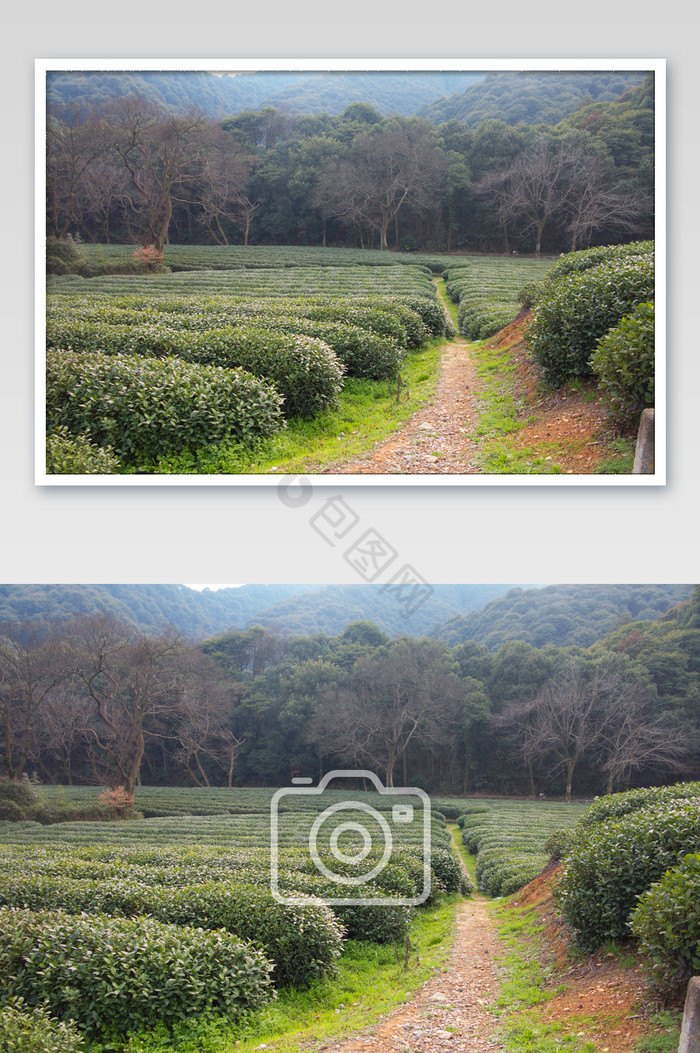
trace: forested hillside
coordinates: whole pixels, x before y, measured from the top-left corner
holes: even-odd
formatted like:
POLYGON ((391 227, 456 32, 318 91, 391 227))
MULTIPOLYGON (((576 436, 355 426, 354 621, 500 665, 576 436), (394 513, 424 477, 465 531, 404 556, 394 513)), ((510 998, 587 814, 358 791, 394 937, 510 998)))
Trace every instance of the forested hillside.
POLYGON ((344 586, 292 585, 248 585, 228 589, 196 591, 182 585, 72 585, 55 584, 51 585, 0 585, 0 621, 18 622, 33 619, 61 618, 98 611, 111 615, 142 630, 159 631, 168 624, 188 636, 198 638, 236 628, 243 629, 256 624, 283 635, 324 633, 329 636, 339 635, 353 621, 372 621, 390 635, 399 635, 409 630, 419 635, 456 614, 478 609, 511 586, 505 585, 435 585, 431 595, 407 618, 407 608, 396 591, 373 585, 344 586))
POLYGON ((529 124, 556 124, 587 103, 608 103, 617 101, 624 92, 641 84, 644 73, 615 74, 590 71, 574 71, 569 73, 540 71, 536 72, 518 71, 489 74, 481 81, 468 87, 461 94, 437 100, 424 108, 421 114, 438 123, 456 119, 473 128, 485 120, 497 119, 513 126, 521 122, 529 124))
POLYGON ((654 77, 623 73, 490 75, 430 118, 414 116, 426 83, 440 90, 450 86, 452 74, 405 73, 324 74, 283 85, 278 96, 258 96, 237 107, 229 95, 264 74, 218 77, 211 74, 80 73, 50 72, 47 135, 47 234, 61 242, 69 236, 91 242, 152 245, 158 262, 167 244, 315 245, 406 250, 551 253, 654 236, 654 77), (188 107, 201 92, 201 109, 188 107))
POLYGON ((509 640, 522 640, 538 648, 550 644, 565 646, 571 644, 587 646, 614 630, 622 623, 638 620, 655 620, 671 608, 688 599, 692 587, 684 585, 552 585, 538 590, 517 588, 490 602, 482 610, 457 617, 434 629, 431 635, 452 645, 474 640, 494 651, 509 640))
MULTIPOLYGON (((97 609, 40 626, 21 620, 0 630, 0 703, 3 720, 0 769, 15 779, 33 772, 44 781, 122 785, 130 792, 139 781, 152 785, 282 785, 295 773, 312 777, 339 767, 369 768, 392 785, 417 785, 441 792, 588 794, 700 775, 700 588, 676 586, 647 589, 619 586, 631 618, 590 646, 555 644, 550 633, 540 648, 522 639, 509 639, 493 650, 471 638, 452 646, 426 637, 406 618, 404 635, 392 638, 367 620, 353 622, 338 636, 317 633, 284 637, 262 626, 225 631, 202 641, 182 639, 168 631, 139 631, 97 609), (660 619, 658 613, 682 593, 690 597, 660 619), (638 618, 649 611, 656 620, 638 618)), ((537 593, 515 590, 506 601, 521 606, 521 638, 528 633, 528 623, 544 624, 543 606, 557 606, 557 593, 545 588, 537 593)), ((608 610, 607 586, 569 593, 571 620, 579 602, 584 626, 597 593, 608 610)))
POLYGON ((313 586, 295 585, 249 585, 239 588, 197 591, 183 585, 165 584, 131 584, 97 585, 41 584, 13 585, 0 585, 0 621, 14 622, 62 618, 99 611, 145 631, 160 631, 168 624, 188 636, 199 638, 236 627, 242 627, 255 620, 259 612, 291 595, 296 595, 313 586))
POLYGON ((484 73, 427 71, 408 74, 400 72, 287 71, 279 69, 233 75, 191 71, 146 71, 125 73, 118 71, 79 71, 50 75, 48 81, 48 100, 51 105, 69 104, 80 105, 128 95, 137 95, 155 104, 180 112, 196 107, 212 117, 220 118, 247 110, 272 106, 293 114, 329 113, 338 115, 355 102, 367 103, 385 116, 393 114, 414 115, 434 99, 462 92, 469 85, 484 78, 484 73))

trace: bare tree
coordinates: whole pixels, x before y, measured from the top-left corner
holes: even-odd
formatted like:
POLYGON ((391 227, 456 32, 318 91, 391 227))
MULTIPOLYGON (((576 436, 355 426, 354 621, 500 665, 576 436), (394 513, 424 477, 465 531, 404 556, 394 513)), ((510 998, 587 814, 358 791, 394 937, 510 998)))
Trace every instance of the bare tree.
POLYGON ((65 106, 47 116, 46 133, 46 171, 47 215, 50 232, 57 238, 63 238, 79 218, 83 184, 95 165, 104 155, 107 149, 102 121, 98 113, 72 107, 65 106))
POLYGON ((245 739, 235 735, 230 726, 230 718, 237 699, 245 689, 242 684, 227 688, 223 685, 215 662, 197 648, 191 648, 183 662, 179 703, 173 716, 162 730, 162 737, 169 736, 179 744, 177 755, 191 778, 198 785, 210 786, 210 779, 203 762, 208 759, 225 772, 228 786, 232 787, 235 764, 245 739))
POLYGON ((8 776, 13 779, 19 779, 30 760, 35 758, 36 729, 50 697, 69 676, 70 669, 57 631, 43 622, 23 622, 3 625, 0 635, 0 715, 3 744, 2 762, 8 776))
POLYGON ((75 620, 71 626, 70 639, 77 679, 93 702, 98 720, 82 729, 93 738, 98 748, 111 764, 113 780, 131 794, 138 782, 147 739, 160 738, 163 733, 163 723, 176 713, 180 702, 182 672, 179 661, 184 648, 180 637, 169 629, 157 636, 146 636, 108 616, 96 615, 75 620))
POLYGON ((648 216, 648 202, 611 185, 612 166, 587 144, 573 140, 558 142, 545 135, 539 135, 528 149, 506 169, 486 174, 474 188, 474 192, 491 200, 506 237, 509 228, 534 237, 536 257, 540 257, 544 230, 555 219, 572 235, 572 252, 581 244, 587 243, 594 232, 610 228, 627 232, 641 229, 640 225, 648 216))
POLYGON ((184 115, 172 114, 136 96, 114 99, 104 113, 109 126, 111 159, 128 173, 128 192, 130 209, 140 219, 142 240, 145 245, 152 245, 161 255, 167 239, 175 203, 191 204, 201 181, 206 155, 206 121, 202 113, 194 112, 184 115))
POLYGON ((693 751, 693 743, 686 733, 654 714, 654 690, 641 680, 618 655, 589 664, 573 657, 534 699, 509 707, 497 718, 496 725, 515 733, 520 752, 532 772, 533 763, 550 763, 552 773, 564 771, 567 800, 572 797, 574 772, 585 756, 594 763, 607 780, 607 792, 611 792, 615 785, 628 780, 631 772, 649 764, 668 771, 682 771, 693 751))
POLYGON ((440 150, 434 140, 434 129, 427 120, 397 118, 384 122, 373 130, 359 135, 353 142, 348 156, 327 166, 320 180, 314 201, 324 214, 376 230, 379 234, 381 249, 388 249, 387 231, 403 207, 411 207, 419 212, 436 208, 437 191, 445 184, 447 163, 444 151, 440 150))
POLYGON ((450 671, 442 646, 427 640, 400 639, 388 646, 380 656, 363 657, 356 662, 345 685, 323 695, 312 724, 312 735, 322 752, 344 755, 354 763, 367 763, 384 771, 387 786, 394 786, 395 765, 405 754, 410 745, 419 743, 426 748, 444 748, 452 742, 461 711, 462 689, 458 678, 450 671))

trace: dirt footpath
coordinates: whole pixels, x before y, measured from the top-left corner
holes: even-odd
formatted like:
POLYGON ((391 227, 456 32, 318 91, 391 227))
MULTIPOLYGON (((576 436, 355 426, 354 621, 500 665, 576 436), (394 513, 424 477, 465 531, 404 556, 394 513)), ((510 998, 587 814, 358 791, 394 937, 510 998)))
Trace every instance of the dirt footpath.
POLYGON ((483 1053, 505 1049, 493 1036, 498 1021, 487 1007, 493 1003, 498 987, 495 960, 502 947, 498 940, 482 899, 477 896, 458 907, 456 937, 450 957, 443 971, 425 984, 409 1003, 402 1007, 373 1029, 371 1033, 321 1047, 325 1053, 454 1053, 483 1053))
POLYGON ((470 357, 468 340, 460 338, 447 344, 442 354, 438 386, 433 402, 418 412, 398 431, 371 451, 355 460, 336 465, 325 466, 324 471, 336 474, 438 474, 476 474, 480 472, 476 462, 476 445, 469 439, 478 419, 476 403, 477 380, 475 367, 470 357))

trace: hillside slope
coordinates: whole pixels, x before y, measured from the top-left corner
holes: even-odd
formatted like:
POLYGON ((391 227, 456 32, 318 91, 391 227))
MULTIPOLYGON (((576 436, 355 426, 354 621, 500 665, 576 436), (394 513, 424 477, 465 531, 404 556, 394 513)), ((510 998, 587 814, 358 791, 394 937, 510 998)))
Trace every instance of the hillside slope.
POLYGON ((553 585, 538 589, 515 588, 502 597, 493 600, 482 610, 454 618, 433 630, 430 635, 453 645, 472 639, 495 651, 508 640, 522 640, 540 648, 547 644, 588 646, 616 628, 624 621, 642 620, 654 621, 675 605, 687 600, 693 592, 693 585, 631 584, 553 585))

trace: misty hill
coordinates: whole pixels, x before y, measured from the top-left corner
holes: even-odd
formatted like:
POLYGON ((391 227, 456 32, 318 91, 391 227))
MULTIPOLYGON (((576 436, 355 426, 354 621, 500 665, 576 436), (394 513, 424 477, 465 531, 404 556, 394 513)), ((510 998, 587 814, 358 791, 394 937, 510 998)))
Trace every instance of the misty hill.
POLYGON ((511 585, 437 585, 430 596, 408 617, 407 603, 402 603, 395 592, 378 585, 247 585, 237 588, 197 591, 182 585, 100 584, 0 585, 0 621, 56 618, 85 613, 105 612, 148 631, 159 630, 167 623, 189 636, 201 638, 233 629, 259 624, 281 634, 314 634, 340 635, 352 621, 372 621, 390 635, 424 635, 436 624, 484 606, 489 600, 507 591, 511 585))
POLYGON ((540 648, 547 644, 588 646, 615 629, 623 622, 641 620, 654 621, 677 604, 689 599, 693 591, 693 585, 555 585, 537 589, 516 588, 487 604, 483 610, 454 618, 433 630, 430 635, 453 645, 473 639, 494 651, 508 640, 522 640, 540 648))
POLYGON ((464 613, 482 608, 489 600, 506 592, 511 585, 441 585, 432 586, 432 594, 411 612, 409 598, 410 588, 400 594, 381 585, 332 585, 286 599, 258 614, 257 622, 273 631, 307 635, 322 633, 338 636, 353 621, 370 621, 392 636, 403 635, 419 636, 428 634, 431 628, 443 620, 442 612, 448 611, 464 613))
POLYGON ((270 105, 295 114, 340 114, 353 102, 366 102, 384 115, 412 115, 440 97, 461 92, 484 76, 477 72, 419 71, 261 71, 234 75, 200 71, 52 71, 47 76, 47 101, 49 105, 99 103, 114 97, 134 94, 171 109, 185 112, 194 106, 215 119, 249 110, 258 110, 270 105))
POLYGON ((244 627, 255 620, 258 612, 290 596, 316 586, 292 585, 249 585, 239 588, 197 591, 183 585, 167 584, 79 584, 45 584, 22 585, 0 585, 0 621, 18 621, 32 619, 45 619, 97 612, 104 612, 147 631, 160 630, 165 625, 171 625, 188 636, 200 638, 232 628, 244 627))
POLYGON ((477 83, 471 84, 461 93, 432 102, 420 112, 438 124, 455 118, 473 128, 486 119, 498 119, 510 125, 521 123, 554 125, 584 105, 594 102, 614 102, 627 91, 641 84, 645 76, 644 72, 574 71, 564 73, 555 70, 537 72, 519 71, 492 73, 477 83))

